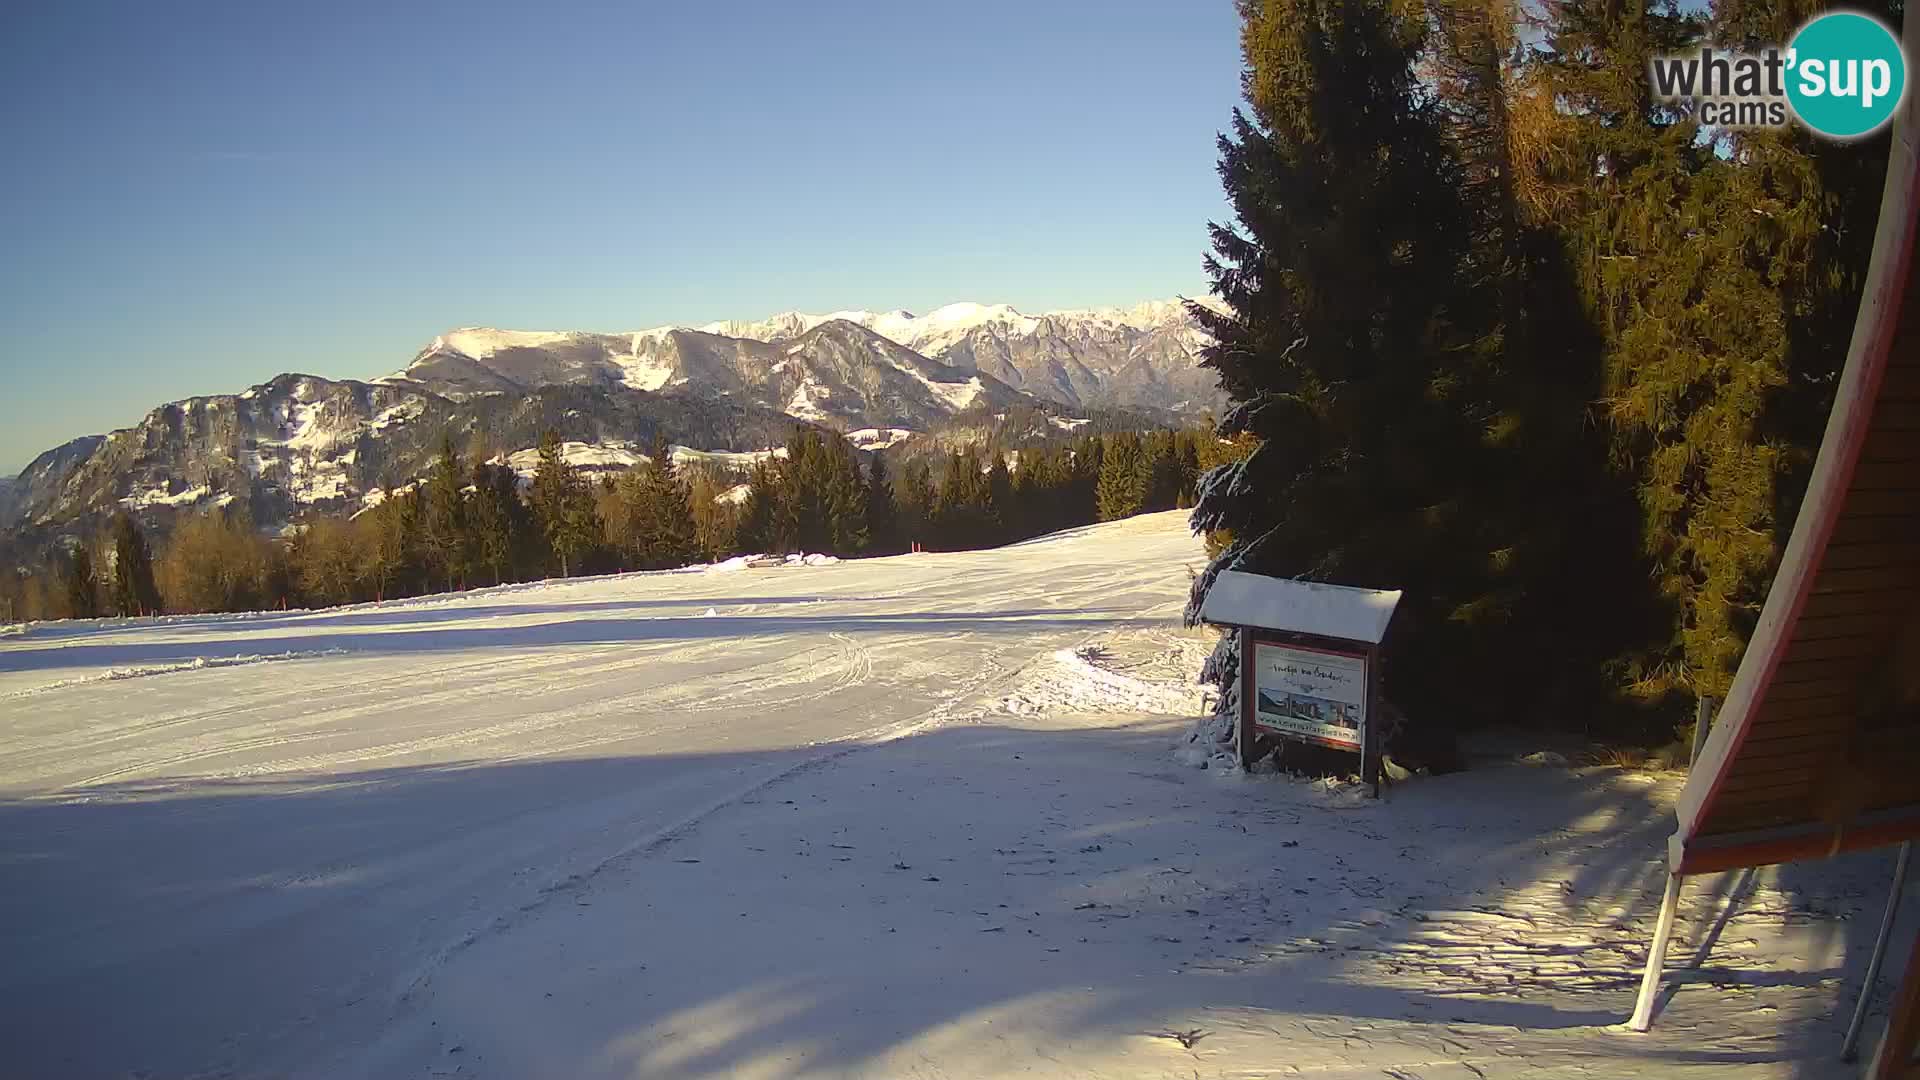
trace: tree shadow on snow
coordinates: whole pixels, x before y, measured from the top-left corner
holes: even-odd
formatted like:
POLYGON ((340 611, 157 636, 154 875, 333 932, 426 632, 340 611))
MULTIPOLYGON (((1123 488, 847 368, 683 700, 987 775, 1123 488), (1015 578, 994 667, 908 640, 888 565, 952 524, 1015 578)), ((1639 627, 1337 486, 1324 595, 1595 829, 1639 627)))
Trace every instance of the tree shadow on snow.
MULTIPOLYGON (((972 612, 945 611, 806 615, 721 614, 715 601, 715 616, 701 614, 583 618, 573 606, 515 606, 509 612, 528 620, 497 627, 426 626, 416 630, 329 630, 330 621, 286 623, 284 635, 273 633, 279 626, 248 625, 249 634, 229 639, 196 637, 175 641, 118 642, 87 637, 43 647, 14 647, 0 650, 0 672, 121 667, 295 652, 339 650, 354 654, 379 655, 610 645, 664 641, 852 633, 908 634, 1024 634, 1054 630, 1096 631, 1165 624, 1165 619, 1103 615, 1121 608, 1084 608, 1085 617, 1066 617, 1056 607, 972 612)), ((405 624, 427 623, 415 612, 394 619, 405 624)), ((676 606, 703 607, 700 601, 678 601, 676 606)), ((613 605, 597 610, 614 612, 626 605, 613 605)), ((456 617, 469 618, 472 609, 463 609, 456 617)))
MULTIPOLYGON (((1025 1017, 1070 1067, 1073 1048, 1239 1018, 1307 1059, 1330 1042, 1382 1039, 1386 1049, 1526 1035, 1534 1058, 1590 1054, 1593 1038, 1620 1039, 1622 1058, 1651 1068, 1790 1061, 1807 1077, 1851 1075, 1833 1062, 1891 861, 1883 852, 1784 869, 1767 896, 1787 906, 1755 916, 1749 878, 1695 879, 1711 918, 1681 923, 1673 956, 1693 958, 1696 973, 1672 972, 1667 1024, 1649 1037, 1599 1031, 1628 1015, 1659 894, 1662 846, 1673 822, 1647 788, 1579 781, 1560 770, 1512 768, 1416 781, 1373 804, 1270 778, 1227 778, 1170 764, 1167 729, 1142 726, 1053 730, 954 724, 853 754, 827 749, 422 765, 316 777, 116 784, 65 797, 0 801, 0 1054, 24 1075, 178 1074, 317 1060, 373 1038, 424 992, 455 1022, 495 1034, 565 1022, 578 1003, 546 1002, 556 1013, 459 1014, 463 949, 507 942, 530 920, 615 904, 631 941, 588 942, 611 962, 626 949, 680 978, 674 986, 640 979, 619 999, 616 1030, 548 1071, 650 1076, 773 1075, 879 1067, 904 1044, 980 1039, 982 1017, 1025 1017), (1772 1040, 1729 1043, 1694 1019, 1700 996, 1792 986, 1828 1009, 1782 1014, 1772 1040), (1749 971, 1725 948, 1733 925, 1762 938, 1784 924, 1845 960, 1841 968, 1749 971), (764 852, 804 851, 790 878, 767 873, 764 852), (1577 936, 1546 932, 1562 916, 1581 924, 1577 936), (801 936, 787 915, 820 909, 801 936), (682 830, 687 806, 714 810, 682 830), (835 769, 864 781, 823 787, 835 769), (1817 918, 1865 907, 1865 918, 1817 918)), ((994 621, 904 615, 875 627, 954 627, 994 621)))

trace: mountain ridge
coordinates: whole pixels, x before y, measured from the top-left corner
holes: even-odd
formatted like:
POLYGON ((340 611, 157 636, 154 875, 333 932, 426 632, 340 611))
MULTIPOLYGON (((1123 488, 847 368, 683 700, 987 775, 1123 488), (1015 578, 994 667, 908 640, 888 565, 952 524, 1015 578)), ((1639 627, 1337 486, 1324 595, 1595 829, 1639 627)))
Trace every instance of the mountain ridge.
MULTIPOLYGON (((789 310, 757 320, 727 320, 611 332, 458 327, 436 336, 407 367, 374 382, 412 381, 449 396, 507 390, 549 382, 605 382, 652 390, 697 381, 720 384, 728 393, 744 390, 728 375, 741 376, 759 346, 795 342, 827 323, 844 322, 865 328, 892 343, 962 371, 987 376, 1034 397, 1076 408, 1145 408, 1196 417, 1225 405, 1213 374, 1198 365, 1208 338, 1188 311, 1186 298, 1171 298, 1120 306, 1055 310, 1029 315, 1010 305, 957 301, 919 316, 902 308, 881 312, 857 308, 818 314, 789 310), (674 354, 703 353, 698 360, 674 354)), ((1196 303, 1219 310, 1218 302, 1205 297, 1196 303)))
POLYGON ((1178 299, 1027 315, 1007 305, 949 304, 928 313, 846 311, 817 316, 788 311, 756 322, 713 323, 611 333, 458 327, 435 336, 402 371, 368 381, 288 372, 237 393, 188 397, 157 406, 130 427, 74 439, 42 453, 0 490, 0 528, 51 528, 119 508, 160 515, 243 500, 261 525, 286 521, 308 510, 350 510, 368 492, 419 475, 443 433, 453 434, 465 453, 483 445, 510 454, 532 446, 547 427, 584 444, 642 444, 658 433, 700 450, 743 452, 780 444, 797 425, 815 424, 846 431, 917 433, 980 428, 1014 412, 1037 417, 1038 430, 1071 430, 1076 417, 1113 412, 1159 423, 1211 407, 1211 373, 1197 367, 1204 336, 1178 299))

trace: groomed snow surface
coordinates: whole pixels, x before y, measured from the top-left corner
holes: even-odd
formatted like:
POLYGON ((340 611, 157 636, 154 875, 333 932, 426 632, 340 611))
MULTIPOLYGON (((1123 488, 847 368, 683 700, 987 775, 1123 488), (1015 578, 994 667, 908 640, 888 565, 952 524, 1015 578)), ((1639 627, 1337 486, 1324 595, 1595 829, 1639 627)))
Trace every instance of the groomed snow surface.
MULTIPOLYGON (((1891 871, 1887 852, 1688 883, 1664 1010, 1652 1035, 1622 1032, 1654 912, 1676 780, 1516 763, 1517 748, 1484 751, 1471 772, 1408 782, 1377 803, 1351 788, 1184 766, 1174 754, 1199 697, 1189 680, 1209 640, 1176 621, 1201 553, 1176 512, 1083 529, 991 552, 594 578, 320 612, 37 625, 0 638, 0 1074, 26 1076, 605 1077, 1392 1077, 1847 1076, 1833 1059, 1891 871)), ((1908 916, 1893 946, 1889 984, 1912 939, 1908 916)))

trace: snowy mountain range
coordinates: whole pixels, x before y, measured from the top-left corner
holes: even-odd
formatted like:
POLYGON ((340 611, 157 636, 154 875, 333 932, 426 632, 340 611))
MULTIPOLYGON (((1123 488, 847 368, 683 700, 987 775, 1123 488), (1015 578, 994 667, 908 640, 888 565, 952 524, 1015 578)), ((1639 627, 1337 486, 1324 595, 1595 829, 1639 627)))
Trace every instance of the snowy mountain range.
POLYGON ((1211 373, 1197 365, 1205 337, 1178 300, 1129 307, 1025 315, 1005 305, 953 304, 928 313, 849 311, 610 333, 462 328, 435 337, 401 372, 367 382, 288 373, 240 393, 190 398, 159 406, 133 427, 74 440, 41 454, 0 492, 0 529, 53 528, 123 508, 152 516, 244 501, 260 524, 275 525, 309 509, 351 511, 373 494, 421 476, 445 433, 465 452, 524 453, 549 428, 582 447, 642 447, 657 433, 701 451, 746 452, 781 444, 798 423, 887 433, 874 447, 951 430, 977 431, 1017 411, 1028 430, 1072 430, 1090 411, 1122 411, 1145 418, 1193 417, 1222 404, 1211 373))
POLYGON ((977 403, 998 405, 1008 389, 1071 408, 1125 408, 1199 415, 1224 403, 1211 372, 1197 366, 1207 338, 1178 299, 1121 308, 1081 309, 1026 315, 1006 305, 950 304, 922 316, 903 311, 784 312, 758 321, 729 321, 610 334, 464 327, 435 338, 407 368, 384 381, 411 382, 450 397, 556 383, 621 385, 644 390, 693 385, 731 397, 745 397, 804 419, 908 424, 977 403))

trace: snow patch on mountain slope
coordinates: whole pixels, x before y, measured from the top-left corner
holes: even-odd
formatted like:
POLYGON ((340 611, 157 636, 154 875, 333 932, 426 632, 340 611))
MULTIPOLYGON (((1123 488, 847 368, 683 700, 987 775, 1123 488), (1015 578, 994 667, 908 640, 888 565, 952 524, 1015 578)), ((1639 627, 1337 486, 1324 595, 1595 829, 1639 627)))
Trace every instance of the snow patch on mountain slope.
POLYGON ((463 327, 448 332, 435 338, 431 348, 455 351, 474 359, 485 359, 504 349, 520 347, 539 347, 566 341, 573 335, 567 332, 505 330, 481 327, 463 327))
MULTIPOLYGON (((566 441, 561 444, 561 456, 566 463, 585 472, 597 474, 623 471, 652 460, 636 443, 620 441, 593 443, 566 441)), ((736 468, 748 468, 757 462, 787 455, 784 447, 750 451, 716 451, 700 450, 676 444, 670 447, 670 456, 677 467, 700 462, 736 468)), ((530 447, 494 457, 491 463, 508 465, 523 481, 530 480, 537 474, 540 456, 538 447, 530 447)), ((368 492, 367 506, 378 505, 373 492, 368 492)))
POLYGON ((978 376, 971 377, 962 383, 952 383, 935 381, 915 372, 916 377, 931 391, 956 412, 963 410, 975 402, 983 392, 983 386, 978 376))
POLYGON ((389 407, 376 414, 368 424, 368 431, 379 432, 391 427, 400 426, 422 415, 426 409, 424 403, 418 400, 409 400, 389 407))
POLYGON ((677 466, 692 463, 709 463, 738 468, 748 468, 758 462, 787 456, 786 447, 780 447, 751 451, 717 451, 699 450, 675 444, 671 449, 671 456, 677 466))
POLYGON ((665 335, 658 331, 641 331, 629 335, 629 348, 626 353, 611 355, 608 359, 620 368, 622 383, 633 388, 646 391, 657 391, 675 381, 686 382, 685 377, 676 378, 673 366, 646 351, 649 344, 661 340, 665 335))
MULTIPOLYGON (((629 442, 608 442, 593 444, 574 441, 561 443, 561 457, 566 464, 591 473, 623 471, 648 459, 629 442)), ((493 459, 495 463, 506 464, 523 480, 531 480, 538 473, 540 450, 536 447, 524 449, 493 459)))
POLYGON ((206 485, 198 485, 176 493, 170 493, 164 488, 151 489, 133 494, 119 500, 121 504, 132 509, 143 509, 163 506, 176 508, 193 504, 205 498, 212 492, 206 485))
POLYGON ((900 428, 863 428, 847 432, 844 437, 856 448, 869 451, 885 449, 911 437, 916 433, 910 429, 900 428))
POLYGON ((805 420, 819 421, 827 418, 827 414, 815 404, 813 397, 823 389, 809 375, 804 375, 801 382, 784 408, 785 412, 792 416, 805 420))

